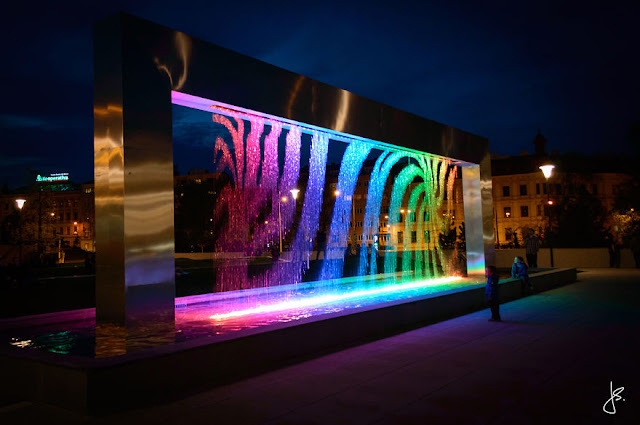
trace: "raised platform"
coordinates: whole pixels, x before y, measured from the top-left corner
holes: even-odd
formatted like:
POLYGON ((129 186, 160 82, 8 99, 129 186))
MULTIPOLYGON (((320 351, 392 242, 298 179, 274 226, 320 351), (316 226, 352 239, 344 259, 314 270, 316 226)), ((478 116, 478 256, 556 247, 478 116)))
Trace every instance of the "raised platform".
MULTIPOLYGON (((238 379, 318 354, 389 335, 484 308, 484 284, 404 300, 366 306, 285 323, 238 331, 232 337, 216 339, 204 338, 191 340, 109 358, 97 358, 55 354, 32 349, 1 348, 2 397, 13 399, 35 400, 89 413, 97 413, 146 404, 168 399, 222 382, 238 379)), ((558 269, 531 274, 536 293, 576 281, 576 269, 558 269)), ((504 303, 528 295, 519 280, 505 279, 502 283, 501 296, 504 303)), ((5 329, 13 323, 17 325, 17 320, 2 322, 5 329)), ((74 314, 89 314, 81 311, 74 314)))

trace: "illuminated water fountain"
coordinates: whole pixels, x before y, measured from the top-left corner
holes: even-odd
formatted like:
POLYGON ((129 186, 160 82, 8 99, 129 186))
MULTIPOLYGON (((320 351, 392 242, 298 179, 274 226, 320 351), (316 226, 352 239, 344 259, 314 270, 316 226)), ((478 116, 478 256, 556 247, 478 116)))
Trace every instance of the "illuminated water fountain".
POLYGON ((399 110, 123 13, 96 23, 94 34, 94 135, 96 275, 96 308, 2 323, 14 351, 5 351, 2 369, 10 378, 4 391, 30 399, 43 400, 86 412, 95 406, 114 406, 156 394, 166 395, 175 383, 198 385, 339 345, 381 335, 381 329, 399 328, 479 306, 480 290, 474 286, 493 257, 489 144, 486 139, 399 110), (212 233, 214 274, 211 293, 182 298, 175 298, 175 270, 173 116, 179 106, 198 111, 209 127, 205 137, 210 150, 209 163, 228 182, 218 191, 210 218, 222 231, 212 233), (88 359, 70 361, 37 354, 20 357, 15 347, 36 347, 49 334, 61 353, 80 340, 93 341, 88 359), (464 244, 459 253, 442 245, 454 224, 465 223, 464 244), (15 386, 27 375, 43 385, 15 386), (62 369, 72 367, 73 380, 62 369))
POLYGON ((454 269, 449 263, 454 256, 445 257, 438 236, 444 232, 443 199, 448 199, 450 208, 457 168, 449 159, 423 153, 393 149, 375 142, 355 139, 299 124, 239 111, 225 105, 206 103, 192 96, 174 92, 174 103, 206 111, 211 117, 211 139, 215 138, 213 165, 218 173, 225 173, 231 177, 217 200, 213 216, 224 230, 214 238, 216 249, 224 260, 217 263, 216 292, 292 284, 310 280, 328 282, 347 276, 378 275, 378 262, 383 261, 385 279, 420 279, 451 275, 454 269), (249 273, 250 264, 259 258, 270 259, 271 266, 257 273, 249 273), (287 248, 282 253, 274 251, 285 238, 287 248), (317 272, 313 277, 306 276, 315 260, 317 272), (300 199, 292 199, 290 192, 300 190, 300 199), (345 273, 345 260, 349 261, 350 270, 345 273), (327 168, 337 171, 327 174, 327 168), (327 223, 320 225, 322 216, 327 223), (304 148, 309 155, 301 155, 304 148), (385 219, 381 220, 382 207, 385 219))

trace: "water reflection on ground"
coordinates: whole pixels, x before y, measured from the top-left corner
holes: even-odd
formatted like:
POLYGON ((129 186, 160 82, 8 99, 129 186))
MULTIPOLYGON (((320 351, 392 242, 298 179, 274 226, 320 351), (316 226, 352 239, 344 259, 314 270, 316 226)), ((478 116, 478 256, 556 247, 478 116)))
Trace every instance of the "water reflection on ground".
POLYGON ((121 327, 105 325, 96 326, 95 311, 85 310, 85 314, 76 314, 75 318, 68 312, 49 316, 40 322, 47 323, 23 328, 2 326, 0 334, 3 344, 20 349, 37 349, 53 353, 102 358, 121 355, 163 345, 210 337, 212 342, 221 335, 227 338, 235 332, 342 312, 363 307, 373 307, 384 303, 408 301, 412 299, 454 290, 465 290, 483 284, 476 279, 466 278, 449 278, 432 280, 412 281, 393 279, 364 279, 347 278, 333 281, 244 290, 176 298, 175 329, 158 328, 137 329, 135 335, 129 334, 121 327))

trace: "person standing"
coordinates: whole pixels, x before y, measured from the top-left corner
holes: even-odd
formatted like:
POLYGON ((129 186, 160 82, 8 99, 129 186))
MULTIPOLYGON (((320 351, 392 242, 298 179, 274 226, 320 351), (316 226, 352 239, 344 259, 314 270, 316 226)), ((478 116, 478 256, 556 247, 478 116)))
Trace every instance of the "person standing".
POLYGON ((530 268, 538 268, 537 258, 537 254, 540 247, 540 238, 534 234, 534 229, 529 229, 529 234, 524 238, 524 242, 526 251, 527 262, 530 268))
POLYGON ((487 285, 485 291, 485 297, 489 304, 491 311, 492 316, 488 321, 495 321, 500 322, 501 320, 499 309, 500 300, 499 295, 499 281, 495 266, 489 266, 486 267, 487 285))

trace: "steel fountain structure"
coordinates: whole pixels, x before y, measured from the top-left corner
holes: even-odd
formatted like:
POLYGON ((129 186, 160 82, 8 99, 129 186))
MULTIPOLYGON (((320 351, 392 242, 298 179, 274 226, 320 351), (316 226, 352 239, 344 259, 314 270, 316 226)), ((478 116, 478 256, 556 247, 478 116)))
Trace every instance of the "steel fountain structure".
MULTIPOLYGON (((404 204, 418 216, 418 232, 437 231, 438 222, 422 220, 442 206, 458 169, 462 173, 467 269, 469 276, 484 274, 484 265, 494 260, 489 142, 483 138, 388 106, 129 15, 120 14, 96 23, 94 38, 95 72, 94 119, 96 226, 96 313, 98 332, 121 333, 124 350, 128 340, 149 333, 174 332, 175 313, 173 153, 172 138, 172 107, 178 105, 209 112, 211 121, 227 130, 227 137, 218 137, 212 150, 218 170, 232 176, 213 213, 216 220, 224 220, 228 231, 215 242, 223 252, 241 252, 247 258, 262 254, 267 244, 292 231, 290 249, 267 272, 273 285, 301 282, 317 240, 325 183, 330 142, 345 143, 335 192, 342 194, 333 199, 331 221, 326 238, 326 256, 318 279, 329 281, 341 278, 355 186, 366 160, 372 161, 362 234, 369 241, 378 227, 383 192, 390 192, 389 225, 401 228, 397 213, 404 204), (298 187, 302 211, 296 214, 296 202, 281 203, 280 198, 298 187), (303 165, 306 186, 301 188, 301 151, 306 140, 309 158, 303 165)), ((387 275, 409 271, 417 280, 447 274, 441 249, 428 250, 404 251, 401 257, 386 254, 383 259, 363 248, 359 253, 358 275, 377 274, 379 262, 387 275), (437 263, 443 264, 440 272, 434 268, 437 263)), ((232 279, 248 279, 244 262, 233 268, 232 279)), ((398 245, 408 244, 408 231, 398 245)))

